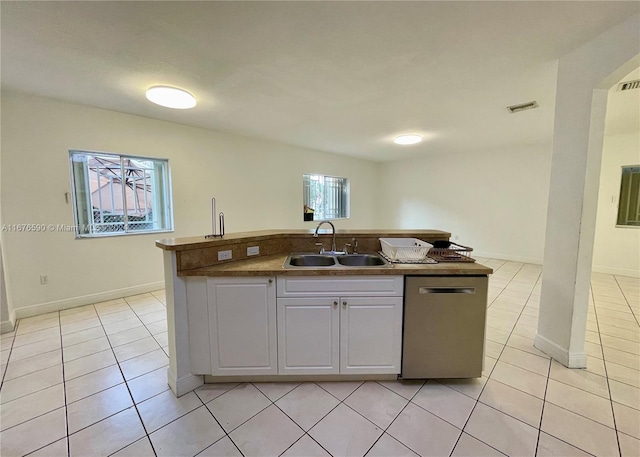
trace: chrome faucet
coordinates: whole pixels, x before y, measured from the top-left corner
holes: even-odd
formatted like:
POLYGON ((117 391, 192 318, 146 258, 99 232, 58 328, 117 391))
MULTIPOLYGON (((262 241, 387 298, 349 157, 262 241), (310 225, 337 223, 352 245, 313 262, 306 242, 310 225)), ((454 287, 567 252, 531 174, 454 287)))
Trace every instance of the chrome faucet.
POLYGON ((335 229, 335 226, 331 222, 327 220, 322 220, 324 221, 319 222, 318 226, 317 226, 314 234, 313 237, 318 237, 318 232, 322 224, 328 223, 331 227, 332 231, 332 239, 331 252, 335 253, 336 251, 335 229))

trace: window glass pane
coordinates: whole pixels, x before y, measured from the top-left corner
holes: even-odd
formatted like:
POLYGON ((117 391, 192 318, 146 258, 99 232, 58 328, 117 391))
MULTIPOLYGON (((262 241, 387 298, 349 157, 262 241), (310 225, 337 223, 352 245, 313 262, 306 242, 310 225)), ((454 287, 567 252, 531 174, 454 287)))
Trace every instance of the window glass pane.
POLYGON ((83 155, 75 155, 71 157, 71 166, 74 201, 74 213, 76 224, 78 228, 78 232, 83 231, 84 228, 88 227, 92 220, 90 220, 90 206, 88 202, 90 198, 90 194, 88 184, 88 176, 87 157, 83 155))
POLYGON ((304 220, 321 220, 345 218, 349 218, 349 183, 347 178, 310 174, 305 174, 303 177, 303 202, 305 211, 304 220), (312 211, 313 217, 308 217, 312 211))
POLYGON ((622 172, 618 212, 617 225, 628 226, 640 226, 640 166, 630 166, 626 167, 622 167, 622 172))
POLYGON ((77 232, 78 236, 95 236, 172 230, 170 203, 171 199, 170 194, 168 161, 161 159, 151 159, 76 151, 70 151, 77 232))

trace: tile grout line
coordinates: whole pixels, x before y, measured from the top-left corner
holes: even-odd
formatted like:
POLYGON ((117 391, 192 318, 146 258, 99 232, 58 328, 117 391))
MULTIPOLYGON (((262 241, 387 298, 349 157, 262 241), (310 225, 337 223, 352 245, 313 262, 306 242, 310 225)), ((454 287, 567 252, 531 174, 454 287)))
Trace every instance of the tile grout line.
POLYGON ((70 457, 70 448, 69 429, 68 412, 67 403, 66 380, 65 375, 64 356, 63 343, 62 326, 60 318, 60 312, 58 312, 59 325, 60 343, 60 347, 62 370, 62 374, 63 392, 65 415, 65 436, 67 451, 67 457, 70 457))
MULTIPOLYGON (((283 451, 279 455, 281 456, 286 452, 298 442, 305 436, 307 436, 322 448, 326 452, 331 456, 331 453, 319 443, 310 435, 308 434, 308 430, 306 430, 291 417, 290 418, 289 414, 277 405, 276 402, 300 387, 305 382, 300 382, 297 386, 292 389, 275 400, 269 399, 275 407, 279 410, 286 416, 303 431, 303 434, 296 440, 292 443, 283 451)), ((309 429, 310 430, 329 414, 338 407, 341 402, 338 399, 339 403, 312 425, 309 429)), ((332 395, 325 390, 315 382, 313 384, 330 395, 332 395)), ((266 396, 254 383, 250 383, 258 390, 266 396)), ((234 445, 238 446, 234 442, 234 445)))
MULTIPOLYGON (((318 420, 307 430, 306 430, 284 411, 276 402, 283 398, 304 384, 303 381, 291 390, 271 403, 284 414, 303 431, 303 435, 300 437, 282 452, 279 455, 283 454, 293 446, 305 436, 307 436, 331 456, 333 455, 307 432, 312 429, 340 405, 342 401, 329 392, 324 389, 314 381, 313 384, 331 396, 338 400, 338 404, 332 408, 318 420)), ((354 390, 354 392, 364 383, 364 382, 354 390)), ((259 391, 259 388, 254 385, 259 391)))
POLYGON ((542 407, 539 420, 537 437, 536 442, 536 447, 534 452, 534 456, 537 456, 540 442, 540 438, 542 431, 542 424, 544 415, 544 411, 546 403, 547 402, 546 397, 548 389, 551 370, 552 363, 553 359, 551 359, 549 363, 547 375, 545 383, 545 388, 544 395, 542 401, 542 407))
MULTIPOLYGON (((384 435, 387 434, 395 440, 405 447, 418 455, 420 455, 419 453, 409 447, 406 443, 402 442, 389 433, 386 433, 389 429, 398 418, 402 414, 409 404, 412 404, 422 409, 420 406, 412 402, 422 388, 427 384, 428 380, 425 380, 420 387, 411 397, 404 406, 385 429, 384 429, 382 434, 377 438, 364 455, 366 456, 373 448, 384 435)), ((427 411, 428 413, 433 415, 439 419, 442 419, 437 416, 431 412, 427 411)), ((407 398, 395 392, 393 392, 405 399, 407 398)), ((455 450, 455 443, 454 448, 455 450)))
MULTIPOLYGON (((640 358, 640 354, 638 354, 621 349, 612 346, 607 344, 603 344, 601 340, 601 346, 621 352, 624 352, 625 354, 629 354, 640 358)), ((624 341, 628 341, 632 343, 636 344, 640 346, 640 343, 638 343, 623 339, 618 337, 607 335, 608 336, 612 338, 621 339, 624 341)), ((633 369, 636 371, 639 371, 632 367, 626 367, 633 369)), ((626 366, 619 363, 616 364, 619 365, 624 366, 626 366)), ((614 363, 616 362, 612 362, 610 363, 614 363)), ((599 337, 601 337, 600 334, 599 337)), ((604 357, 604 352, 603 355, 604 357)))
MULTIPOLYGON (((168 353, 156 338, 156 334, 152 333, 147 326, 147 324, 141 320, 137 313, 131 307, 127 301, 127 304, 131 310, 142 324, 142 325, 158 345, 163 352, 169 357, 168 353)), ((166 305, 163 305, 165 309, 165 316, 166 314, 166 305)), ((153 324, 155 322, 153 322, 149 324, 153 324)), ((166 318, 164 319, 168 322, 166 318)), ((165 332, 161 332, 159 333, 163 333, 165 332)), ((159 320, 160 321, 155 321, 157 322, 161 321, 159 320)), ((126 303, 126 298, 125 301, 126 303)), ((105 332, 106 334, 106 329, 105 332)))
MULTIPOLYGON (((613 422, 613 427, 615 431, 616 441, 618 448, 618 453, 620 457, 622 457, 622 454, 616 421, 615 412, 613 405, 613 398, 612 394, 609 380, 605 354, 602 348, 602 339, 600 333, 598 314, 595 298, 593 298, 593 303, 594 313, 595 318, 596 322, 596 327, 598 330, 598 335, 600 342, 601 349, 603 358, 603 365, 605 373, 605 377, 607 385, 607 389, 609 394, 609 405, 610 405, 613 422)), ((591 291, 592 297, 593 297, 593 286, 590 284, 591 291)), ((619 286, 616 280, 616 284, 619 286)), ((614 278, 615 281, 615 275, 614 278)))
POLYGON ((19 324, 19 321, 13 331, 14 334, 11 341, 11 345, 9 349, 9 355, 5 364, 4 373, 3 371, 2 376, 0 380, 0 390, 1 392, 3 386, 4 386, 5 381, 6 373, 9 367, 10 359, 11 361, 11 356, 13 349, 17 328, 19 324))
MULTIPOLYGON (((255 417, 263 411, 267 409, 273 402, 259 389, 256 388, 271 404, 261 409, 254 414, 250 417, 239 424, 228 432, 226 430, 218 420, 213 412, 207 407, 207 409, 221 427, 226 436, 231 440, 234 445, 240 452, 239 448, 233 440, 230 435, 232 432, 236 430, 247 422, 255 417)), ((212 401, 223 396, 229 392, 233 390, 238 389, 241 385, 246 384, 250 384, 255 388, 251 382, 240 382, 240 383, 217 397, 211 400, 212 401)), ((204 403, 206 408, 206 404, 211 402, 204 403)))
MULTIPOLYGON (((67 444, 67 457, 69 457, 70 450, 68 436, 68 420, 67 413, 66 390, 64 375, 64 357, 62 351, 62 347, 60 347, 61 357, 62 381, 63 389, 63 407, 65 410, 65 436, 31 451, 27 455, 32 454, 62 439, 65 439, 67 444)), ((19 424, 17 424, 7 429, 7 430, 43 416, 61 408, 59 407, 29 419, 19 424)), ((53 386, 49 386, 19 397, 14 400, 21 398, 57 385, 59 384, 54 384, 53 386)), ((62 346, 62 339, 60 323, 58 326, 60 343, 62 346)), ((36 373, 44 370, 39 370, 33 373, 36 373)), ((59 318, 59 311, 58 313, 58 320, 59 318)), ((52 367, 48 367, 47 369, 52 367)))
POLYGON ((634 318, 637 324, 640 326, 640 320, 639 320, 637 315, 633 312, 633 310, 630 305, 629 300, 618 280, 616 275, 613 275, 613 278, 616 283, 616 284, 623 296, 625 300, 626 304, 634 318))
MULTIPOLYGON (((451 457, 461 437, 464 432, 466 427, 478 404, 478 403, 482 403, 482 404, 498 411, 500 411, 490 406, 480 402, 480 398, 487 384, 491 378, 491 375, 495 369, 495 367, 500 359, 509 339, 513 333, 513 329, 517 324, 517 322, 522 314, 522 309, 521 311, 509 334, 507 340, 503 346, 501 351, 497 359, 496 363, 489 374, 485 383, 482 387, 478 396, 475 400, 474 405, 467 418, 462 428, 461 427, 461 432, 449 456, 451 457)), ((502 452, 480 439, 470 434, 468 434, 484 444, 502 453, 502 452)), ((496 298, 497 299, 508 286, 512 279, 504 286, 504 287, 500 293, 496 298)), ((518 269, 518 273, 524 265, 524 264, 518 269)), ((514 275, 514 278, 517 273, 517 271, 514 275)), ((523 307, 526 306, 526 301, 523 307)), ((507 415, 511 418, 513 416, 507 415)))
MULTIPOLYGON (((106 337, 115 360, 124 382, 124 384, 130 397, 132 403, 144 432, 145 436, 148 440, 150 444, 152 450, 155 456, 157 456, 157 452, 156 452, 145 424, 138 409, 137 404, 132 394, 126 378, 118 360, 110 340, 109 339, 101 319, 99 315, 98 318, 106 337)), ((140 440, 141 438, 126 445, 119 449, 115 450, 112 454, 116 453, 140 440)), ((102 419, 95 423, 98 423, 123 411, 129 409, 129 407, 117 412, 112 415, 102 419)), ((127 306, 131 307, 127 302, 127 306)), ((89 427, 93 425, 92 423, 89 427)))
POLYGON ((224 432, 224 436, 219 439, 213 443, 197 453, 196 456, 200 454, 221 440, 226 437, 234 446, 243 457, 244 455, 237 445, 229 435, 218 419, 217 419, 213 413, 206 405, 212 401, 235 389, 243 383, 238 383, 237 385, 217 396, 206 403, 204 401, 197 393, 197 388, 193 391, 206 409, 220 427, 223 432, 224 432))

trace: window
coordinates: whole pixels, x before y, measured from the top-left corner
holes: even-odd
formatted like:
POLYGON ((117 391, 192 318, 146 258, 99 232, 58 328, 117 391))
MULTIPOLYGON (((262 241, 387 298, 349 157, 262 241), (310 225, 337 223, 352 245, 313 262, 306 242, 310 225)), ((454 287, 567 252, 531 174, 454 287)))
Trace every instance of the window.
POLYGON ((168 160, 147 158, 71 150, 70 155, 71 174, 76 232, 76 237, 91 237, 169 231, 173 230, 171 202, 170 175, 168 160))
POLYGON ((622 166, 622 175, 619 202, 617 224, 619 226, 640 226, 640 165, 638 166, 622 166))
POLYGON ((303 174, 303 186, 304 220, 321 220, 347 218, 349 217, 349 182, 347 178, 310 174, 303 174), (313 217, 308 216, 312 211, 313 217))

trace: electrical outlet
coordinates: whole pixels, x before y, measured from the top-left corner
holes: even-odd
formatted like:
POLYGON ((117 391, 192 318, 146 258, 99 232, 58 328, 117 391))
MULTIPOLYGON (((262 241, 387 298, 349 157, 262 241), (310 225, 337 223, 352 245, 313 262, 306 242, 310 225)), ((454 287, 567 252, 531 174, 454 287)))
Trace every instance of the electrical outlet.
POLYGON ((259 247, 260 246, 250 246, 252 247, 247 247, 247 256, 252 256, 259 255, 260 252, 259 247))
POLYGON ((230 250, 227 250, 223 251, 218 251, 218 261, 227 260, 233 259, 232 258, 232 251, 230 250))
POLYGON ((41 285, 45 285, 49 283, 49 280, 48 275, 44 274, 42 275, 40 275, 40 281, 41 285))

